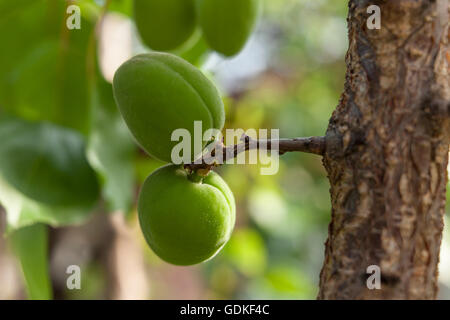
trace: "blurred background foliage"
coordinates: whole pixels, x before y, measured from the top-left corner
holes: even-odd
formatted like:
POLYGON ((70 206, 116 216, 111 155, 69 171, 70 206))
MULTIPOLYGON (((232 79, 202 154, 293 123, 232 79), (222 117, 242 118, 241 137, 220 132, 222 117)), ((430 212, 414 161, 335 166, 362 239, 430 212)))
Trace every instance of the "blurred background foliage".
MULTIPOLYGON (((314 299, 318 290, 318 283, 330 214, 329 185, 319 157, 297 153, 282 156, 278 174, 266 177, 260 174, 261 165, 229 165, 217 169, 233 190, 237 203, 237 224, 230 242, 214 259, 195 267, 176 267, 164 263, 149 250, 138 227, 135 202, 139 186, 150 173, 163 164, 138 151, 116 109, 110 83, 115 70, 125 60, 138 53, 150 51, 140 41, 132 21, 131 0, 112 0, 108 2, 98 0, 0 0, 0 29, 2 33, 0 56, 0 202, 4 209, 0 223, 1 231, 9 236, 0 242, 0 298, 111 299, 314 299), (72 264, 80 266, 82 271, 81 290, 68 290, 66 268, 72 264), (68 30, 66 7, 72 3, 81 7, 81 30, 68 30)), ((347 42, 346 19, 347 1, 319 0, 264 0, 263 15, 250 41, 238 56, 225 60, 216 54, 208 52, 199 32, 175 53, 197 65, 214 81, 223 94, 227 115, 226 128, 280 129, 280 137, 293 137, 323 135, 343 88, 347 42)), ((450 242, 447 224, 441 259, 441 298, 450 298, 450 242)))

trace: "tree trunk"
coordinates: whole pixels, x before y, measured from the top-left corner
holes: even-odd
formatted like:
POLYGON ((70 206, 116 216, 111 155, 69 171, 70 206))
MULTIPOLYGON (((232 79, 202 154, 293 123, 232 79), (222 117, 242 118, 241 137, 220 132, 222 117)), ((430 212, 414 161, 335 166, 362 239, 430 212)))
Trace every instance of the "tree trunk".
POLYGON ((448 0, 350 0, 348 20, 349 36, 349 49, 346 57, 347 69, 345 89, 338 106, 331 118, 326 136, 326 149, 324 160, 331 186, 332 214, 320 283, 319 299, 436 299, 439 253, 443 229, 450 134, 450 94, 448 74, 449 53, 448 48, 448 0), (375 4, 381 8, 381 29, 369 30, 367 26, 367 7, 375 4), (367 267, 371 265, 379 266, 381 271, 381 289, 368 290, 367 283, 367 267))

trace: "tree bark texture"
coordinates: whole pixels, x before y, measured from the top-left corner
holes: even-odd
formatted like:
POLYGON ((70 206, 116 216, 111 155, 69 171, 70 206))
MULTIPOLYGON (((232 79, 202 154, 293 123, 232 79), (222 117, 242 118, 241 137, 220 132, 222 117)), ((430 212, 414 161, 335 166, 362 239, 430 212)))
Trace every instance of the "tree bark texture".
POLYGON ((349 49, 346 57, 347 69, 345 88, 338 106, 331 118, 326 136, 326 149, 323 160, 331 183, 332 218, 325 250, 325 258, 320 277, 319 299, 436 299, 439 255, 443 228, 450 135, 450 94, 448 72, 450 53, 448 49, 449 7, 448 0, 350 0, 348 17, 349 49), (372 264, 381 268, 381 290, 369 290, 366 284, 368 278, 367 269, 372 264), (372 4, 381 8, 381 29, 369 30, 367 26, 367 9, 372 4))

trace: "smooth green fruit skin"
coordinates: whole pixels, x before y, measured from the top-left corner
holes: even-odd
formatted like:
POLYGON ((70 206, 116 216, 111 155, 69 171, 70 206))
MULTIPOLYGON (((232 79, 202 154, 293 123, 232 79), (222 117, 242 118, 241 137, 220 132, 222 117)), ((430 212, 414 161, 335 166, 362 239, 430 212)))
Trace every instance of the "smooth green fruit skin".
POLYGON ((136 56, 124 63, 115 74, 113 82, 113 89, 116 102, 123 117, 133 135, 142 148, 154 157, 170 163, 172 148, 180 142, 171 140, 171 136, 174 130, 183 128, 188 130, 191 135, 191 161, 195 160, 200 155, 194 153, 194 139, 200 140, 203 138, 194 135, 194 121, 202 121, 202 134, 207 130, 212 128, 222 130, 225 119, 225 115, 223 103, 215 86, 196 68, 182 59, 174 55, 165 53, 150 53, 136 56))
POLYGON ((235 224, 235 203, 233 195, 226 183, 220 176, 212 172, 199 184, 188 179, 186 171, 182 167, 173 165, 167 165, 157 170, 148 177, 141 190, 138 203, 138 209, 140 225, 147 242, 154 252, 162 259, 172 264, 184 266, 197 264, 214 257, 229 239, 235 224))
POLYGON ((226 56, 232 56, 240 52, 250 36, 258 17, 260 5, 259 0, 197 0, 197 6, 199 21, 203 34, 209 46, 214 50, 226 56))
POLYGON ((134 0, 134 20, 139 33, 143 42, 153 50, 162 51, 167 51, 175 49, 188 40, 195 30, 196 24, 196 16, 194 0, 134 0))

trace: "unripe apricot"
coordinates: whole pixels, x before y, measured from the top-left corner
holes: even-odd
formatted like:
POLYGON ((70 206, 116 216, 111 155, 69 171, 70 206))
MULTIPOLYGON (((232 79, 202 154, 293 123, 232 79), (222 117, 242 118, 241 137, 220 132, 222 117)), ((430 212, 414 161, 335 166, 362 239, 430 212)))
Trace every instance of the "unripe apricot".
POLYGON ((179 141, 171 141, 172 132, 177 129, 187 129, 191 136, 192 162, 199 154, 194 153, 194 145, 198 139, 202 140, 202 137, 194 136, 194 121, 202 121, 202 134, 209 129, 216 129, 220 130, 223 128, 225 116, 223 103, 215 86, 196 68, 182 59, 174 55, 165 53, 151 53, 136 56, 123 64, 116 72, 113 82, 114 95, 118 106, 124 119, 137 141, 150 155, 167 162, 171 162, 171 150, 179 141))
POLYGON ((218 174, 212 172, 200 182, 190 180, 187 173, 181 166, 166 165, 150 175, 142 186, 138 203, 138 209, 140 225, 147 243, 160 258, 172 264, 179 265, 190 265, 197 264, 213 257, 224 245, 229 239, 235 224, 235 204, 233 195, 226 183, 218 174))
POLYGON ((139 33, 143 42, 153 50, 162 51, 172 50, 182 45, 194 33, 196 25, 196 17, 194 0, 134 0, 134 19, 139 33))
POLYGON ((232 56, 241 51, 248 39, 253 29, 259 13, 259 0, 197 0, 197 6, 199 21, 204 36, 209 46, 214 50, 226 56, 232 56))

